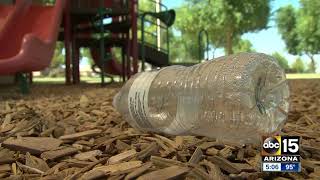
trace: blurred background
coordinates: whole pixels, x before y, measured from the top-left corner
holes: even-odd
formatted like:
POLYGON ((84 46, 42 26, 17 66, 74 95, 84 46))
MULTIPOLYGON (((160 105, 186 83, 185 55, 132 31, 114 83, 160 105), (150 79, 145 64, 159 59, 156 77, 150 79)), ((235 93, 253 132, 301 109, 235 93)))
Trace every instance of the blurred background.
MULTIPOLYGON (((169 8, 175 9, 176 13, 176 20, 169 33, 170 37, 170 62, 197 62, 199 56, 197 43, 199 30, 204 30, 208 32, 209 44, 208 49, 204 49, 202 55, 204 59, 210 59, 221 56, 241 52, 261 52, 274 56, 287 73, 288 78, 320 78, 320 75, 317 74, 320 70, 318 62, 320 47, 320 0, 243 0, 239 1, 229 0, 162 0, 160 2, 169 8)), ((55 54, 51 67, 44 71, 33 74, 42 77, 61 77, 63 80, 64 72, 64 46, 62 42, 58 42, 56 47, 55 54)), ((91 70, 92 60, 88 49, 83 48, 81 51, 81 76, 95 77, 91 70)), ((145 10, 156 9, 155 4, 148 0, 139 0, 139 10, 145 10)), ((116 48, 112 49, 113 56, 120 58, 120 50, 116 48)), ((52 3, 52 0, 43 0, 48 3, 52 3)), ((206 46, 205 41, 202 41, 202 47, 206 46)), ((156 28, 151 26, 145 28, 156 28)))

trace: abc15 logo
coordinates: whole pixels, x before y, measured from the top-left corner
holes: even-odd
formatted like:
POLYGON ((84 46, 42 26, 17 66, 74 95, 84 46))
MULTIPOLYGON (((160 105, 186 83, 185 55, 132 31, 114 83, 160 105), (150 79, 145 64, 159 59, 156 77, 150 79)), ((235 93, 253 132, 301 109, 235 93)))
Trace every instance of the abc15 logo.
POLYGON ((288 155, 299 155, 300 136, 274 136, 272 137, 263 137, 262 146, 262 150, 261 152, 262 156, 269 156, 288 155))

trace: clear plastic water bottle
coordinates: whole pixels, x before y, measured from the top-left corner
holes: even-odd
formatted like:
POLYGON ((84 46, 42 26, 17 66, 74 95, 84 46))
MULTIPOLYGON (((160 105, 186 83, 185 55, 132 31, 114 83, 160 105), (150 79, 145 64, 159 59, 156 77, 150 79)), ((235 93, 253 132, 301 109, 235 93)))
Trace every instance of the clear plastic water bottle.
POLYGON ((258 143, 262 135, 269 135, 279 131, 283 126, 286 119, 289 106, 288 102, 289 94, 289 90, 284 72, 273 57, 260 53, 241 53, 235 55, 220 57, 191 67, 177 66, 172 66, 166 67, 158 71, 144 72, 136 74, 126 83, 115 97, 113 103, 115 107, 123 116, 126 121, 132 126, 141 130, 165 133, 173 135, 198 135, 211 137, 223 141, 242 144, 247 143, 258 143))

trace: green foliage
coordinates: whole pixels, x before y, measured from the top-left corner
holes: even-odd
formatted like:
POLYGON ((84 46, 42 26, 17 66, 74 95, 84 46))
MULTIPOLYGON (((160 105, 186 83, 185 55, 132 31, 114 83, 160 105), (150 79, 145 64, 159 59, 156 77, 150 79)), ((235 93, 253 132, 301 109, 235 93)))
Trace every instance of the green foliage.
POLYGON ((46 4, 47 5, 51 5, 55 3, 55 0, 33 0, 33 2, 38 3, 46 4))
POLYGON ((295 9, 291 6, 287 6, 279 9, 276 16, 276 20, 278 28, 283 40, 285 41, 289 53, 296 55, 302 55, 304 54, 310 57, 311 63, 311 68, 308 68, 314 73, 316 69, 314 55, 320 53, 320 18, 319 20, 320 12, 320 1, 316 0, 300 0, 301 8, 295 9))
MULTIPOLYGON (((56 46, 50 67, 42 72, 42 75, 47 76, 52 76, 50 77, 57 76, 62 76, 64 72, 63 67, 63 66, 65 63, 65 55, 64 51, 65 51, 64 47, 64 43, 60 41, 56 41, 56 46)), ((80 51, 80 61, 82 58, 86 58, 89 60, 89 64, 91 64, 93 63, 91 55, 90 50, 89 48, 81 48, 80 51)))
POLYGON ((92 65, 93 65, 93 60, 91 55, 90 48, 81 48, 80 51, 80 59, 85 58, 87 59, 89 64, 92 65))
POLYGON ((304 73, 305 71, 305 66, 301 58, 297 58, 294 63, 293 62, 291 69, 294 71, 292 72, 299 73, 304 73))
POLYGON ((296 28, 296 11, 291 5, 289 6, 288 6, 281 8, 278 10, 276 19, 278 30, 282 37, 282 38, 286 44, 287 48, 289 53, 293 54, 297 54, 298 53, 298 49, 299 41, 296 28))
POLYGON ((277 60, 279 65, 287 72, 290 70, 289 63, 288 65, 288 61, 284 56, 283 57, 280 53, 276 52, 271 55, 277 60))
POLYGON ((63 66, 65 61, 64 50, 64 43, 60 41, 58 41, 57 40, 56 45, 50 67, 40 72, 44 76, 58 76, 56 75, 62 76, 64 72, 63 68, 62 70, 62 64, 63 66))
POLYGON ((61 68, 61 67, 64 63, 64 53, 63 55, 64 44, 63 42, 57 41, 56 43, 56 47, 55 49, 53 58, 51 64, 50 68, 61 68))
POLYGON ((155 12, 156 6, 157 5, 153 2, 149 0, 139 0, 139 11, 145 11, 143 12, 148 11, 150 11, 155 12))
POLYGON ((173 62, 197 62, 199 58, 198 55, 198 47, 196 41, 197 43, 197 37, 193 37, 185 38, 185 36, 178 36, 176 37, 171 37, 170 46, 170 60, 173 62))
POLYGON ((185 4, 177 11, 177 18, 176 25, 177 29, 187 36, 195 36, 202 28, 209 32, 211 42, 213 47, 224 47, 226 54, 233 54, 233 45, 235 40, 240 38, 241 35, 247 32, 254 32, 266 28, 270 11, 270 7, 269 0, 261 0, 257 1, 251 0, 243 0, 239 1, 231 0, 221 0, 209 1, 187 0, 185 4))
POLYGON ((313 64, 313 61, 310 61, 307 65, 307 67, 306 72, 309 73, 315 73, 316 69, 314 69, 316 66, 316 64, 314 61, 315 64, 313 64))
POLYGON ((112 57, 118 62, 121 63, 122 61, 121 52, 121 48, 119 47, 113 47, 111 50, 112 57))
POLYGON ((249 40, 245 40, 241 39, 239 40, 234 44, 233 49, 234 53, 245 52, 253 52, 255 51, 252 46, 252 44, 249 40))

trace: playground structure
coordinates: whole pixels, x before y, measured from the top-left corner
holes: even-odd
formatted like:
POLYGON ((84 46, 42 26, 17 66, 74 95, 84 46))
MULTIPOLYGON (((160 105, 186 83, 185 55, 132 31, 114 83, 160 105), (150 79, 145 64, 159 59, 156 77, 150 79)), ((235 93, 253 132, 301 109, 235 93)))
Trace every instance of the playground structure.
MULTIPOLYGON (((87 47, 91 49, 92 56, 96 65, 101 69, 101 81, 103 85, 105 74, 121 75, 124 81, 133 74, 138 72, 138 59, 142 59, 144 68, 144 61, 149 63, 157 67, 161 67, 169 65, 169 46, 168 27, 173 24, 175 16, 174 11, 169 12, 165 6, 159 3, 164 12, 138 12, 138 0, 71 0, 67 1, 63 0, 56 0, 53 6, 46 6, 36 3, 39 1, 23 0, 10 1, 0 6, 0 40, 1 44, 0 61, 0 75, 6 75, 28 73, 41 70, 49 66, 53 55, 56 40, 64 41, 65 45, 65 75, 67 84, 76 84, 80 82, 79 64, 80 52, 80 47, 87 47), (167 36, 165 41, 166 47, 162 47, 158 44, 138 40, 138 20, 141 16, 143 19, 142 28, 145 20, 161 29, 165 31, 167 36), (110 54, 110 49, 115 46, 121 48, 122 54, 121 63, 117 62, 110 54), (146 18, 148 16, 153 16, 163 21, 161 23, 155 22, 146 18), (169 24, 162 23, 169 19, 169 24), (111 22, 105 22, 108 17, 111 22)), ((156 33, 145 31, 143 27, 141 31, 142 36, 150 36, 156 39, 160 39, 156 33)))
MULTIPOLYGON (((146 61, 155 66, 160 67, 169 65, 169 55, 164 49, 160 49, 154 44, 147 44, 138 40, 138 23, 139 13, 137 8, 138 6, 138 1, 70 1, 66 8, 65 25, 66 29, 73 30, 71 37, 67 37, 70 32, 66 32, 59 39, 65 39, 66 46, 71 47, 67 44, 72 44, 73 59, 72 64, 72 72, 73 82, 76 83, 80 82, 79 75, 79 47, 90 47, 94 62, 101 68, 101 82, 104 83, 104 73, 116 75, 122 75, 123 79, 124 80, 132 74, 138 72, 138 59, 146 59, 146 61), (122 56, 121 63, 117 63, 110 55, 110 48, 115 46, 121 48, 122 56), (106 23, 103 21, 107 18, 112 19, 111 23, 106 23), (144 58, 142 58, 142 51, 145 51, 144 58), (70 18, 70 24, 68 19, 68 18, 70 18), (72 28, 66 28, 70 26, 72 28)), ((168 28, 167 27, 160 25, 164 28, 168 28)))
MULTIPOLYGON (((64 2, 59 0, 54 7, 31 6, 31 1, 18 1, 13 5, 0 6, 0 40, 1 44, 0 59, 0 75, 10 75, 20 73, 26 73, 43 69, 50 64, 54 49, 58 30, 59 30, 59 26, 63 12, 64 2)), ((20 74, 20 78, 23 82, 24 86, 26 86, 26 79, 20 74)), ((26 89, 25 87, 21 89, 26 89)))
MULTIPOLYGON (((159 2, 149 0, 159 6, 157 12, 138 10, 138 0, 71 0, 67 1, 63 0, 58 0, 51 6, 39 4, 39 0, 6 0, 0 6, 0 40, 1 44, 0 59, 0 75, 9 75, 16 74, 22 85, 27 86, 27 75, 32 82, 32 74, 29 72, 42 70, 50 65, 54 50, 56 40, 64 41, 65 45, 65 78, 66 84, 78 84, 80 81, 80 48, 85 47, 90 48, 94 62, 93 71, 101 74, 101 84, 105 83, 104 76, 115 75, 120 75, 124 81, 133 74, 138 72, 138 60, 141 60, 141 70, 145 70, 145 61, 156 67, 161 67, 171 65, 182 65, 189 66, 196 63, 171 63, 169 59, 169 32, 168 28, 174 23, 176 13, 159 2), (110 51, 112 47, 121 47, 121 63, 111 56, 110 51), (149 32, 145 27, 146 23, 156 26, 156 32, 149 32), (99 67, 100 71, 95 71, 96 67, 99 67), (148 36, 153 42, 148 42, 148 36), (140 32, 140 39, 137 37, 140 32)), ((206 47, 205 51, 209 49, 208 34, 205 30, 201 30, 198 35, 199 57, 200 63, 202 50, 201 44, 202 36, 206 34, 206 47)))

